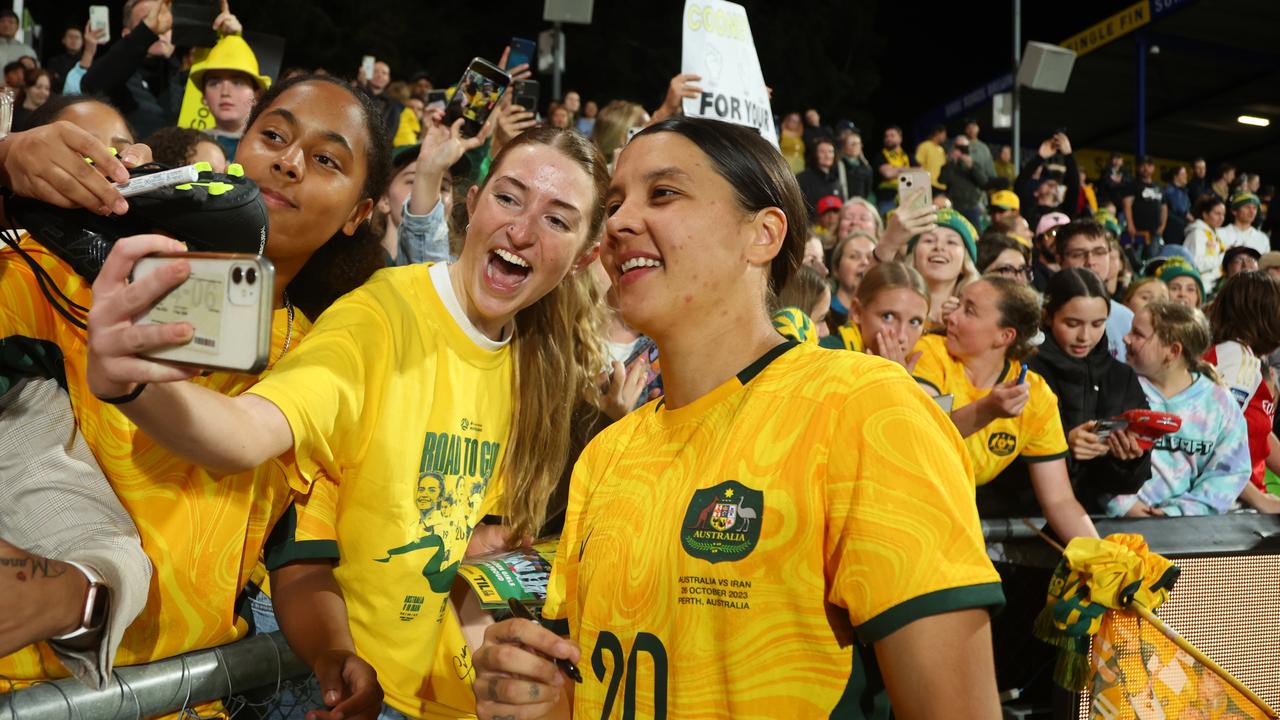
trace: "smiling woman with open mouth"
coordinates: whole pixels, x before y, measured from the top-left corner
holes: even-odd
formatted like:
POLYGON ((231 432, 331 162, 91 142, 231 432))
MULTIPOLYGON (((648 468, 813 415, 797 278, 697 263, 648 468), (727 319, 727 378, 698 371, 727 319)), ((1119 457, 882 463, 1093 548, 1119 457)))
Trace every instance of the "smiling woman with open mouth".
POLYGON ((908 247, 908 261, 924 278, 930 291, 931 305, 928 317, 929 329, 935 330, 944 327, 947 314, 959 306, 958 297, 965 286, 979 277, 976 267, 976 230, 961 214, 949 208, 943 208, 937 212, 937 227, 912 238, 908 247))
POLYGON ((607 198, 609 218, 601 257, 627 324, 657 341, 666 396, 631 413, 596 436, 574 467, 569 503, 543 617, 568 620, 569 641, 525 619, 491 625, 475 659, 479 717, 568 717, 567 681, 547 658, 592 659, 572 697, 572 717, 840 717, 868 699, 844 694, 862 678, 864 650, 851 651, 855 633, 874 647, 898 718, 999 718, 986 607, 1002 601, 997 577, 985 554, 961 439, 947 417, 897 364, 873 356, 788 342, 773 329, 767 309, 770 292, 783 285, 802 259, 806 213, 799 188, 783 157, 752 129, 679 116, 639 132, 620 154, 607 198))
MULTIPOLYGON (((186 277, 180 272, 165 272, 163 282, 136 282, 91 316, 90 384, 100 396, 125 395, 140 382, 154 385, 120 407, 149 435, 200 464, 221 472, 239 471, 285 456, 310 483, 310 493, 285 512, 266 552, 280 625, 300 656, 313 665, 358 650, 376 671, 390 706, 411 717, 429 715, 436 706, 427 695, 453 579, 464 553, 487 551, 536 533, 568 453, 571 399, 590 395, 605 359, 597 341, 605 318, 591 300, 588 274, 575 274, 596 258, 608 175, 600 153, 573 131, 537 128, 504 145, 484 183, 469 190, 466 241, 456 263, 387 268, 325 310, 304 342, 283 358, 263 381, 234 398, 182 381, 191 373, 137 357, 191 329, 180 325, 133 326, 131 318, 186 277), (503 514, 505 526, 477 529, 481 517, 503 514)), ((325 207, 264 176, 263 191, 272 213, 272 230, 325 207)), ((99 279, 122 285, 136 258, 173 243, 157 236, 140 236, 118 243, 99 279)), ((267 142, 287 145, 298 120, 274 108, 263 115, 267 142)), ((286 148, 279 163, 312 163, 307 153, 286 148)), ((331 666, 318 676, 347 678, 347 665, 331 666)), ((369 710, 343 705, 348 717, 369 710)), ((327 159, 311 172, 331 173, 327 159)))

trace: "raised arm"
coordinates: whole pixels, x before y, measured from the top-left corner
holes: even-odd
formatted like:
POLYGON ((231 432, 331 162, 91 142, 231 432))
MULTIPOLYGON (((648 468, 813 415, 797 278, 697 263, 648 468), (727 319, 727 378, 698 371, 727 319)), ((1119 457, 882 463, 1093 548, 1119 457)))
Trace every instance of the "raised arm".
POLYGON ((689 73, 682 73, 673 77, 669 83, 668 89, 662 105, 653 112, 650 122, 652 124, 662 120, 682 113, 683 99, 687 98, 694 99, 700 97, 703 88, 698 84, 703 78, 699 75, 689 73))
POLYGON ((1054 136, 1058 143, 1058 148, 1064 157, 1065 171, 1064 184, 1065 188, 1063 204, 1062 205, 1069 216, 1074 217, 1079 206, 1081 187, 1079 170, 1069 141, 1066 135, 1061 132, 1054 136))
POLYGON ((109 52, 95 60, 81 81, 81 88, 84 93, 112 95, 122 89, 146 58, 149 47, 162 35, 172 28, 172 14, 167 1, 156 2, 151 12, 135 27, 116 42, 109 52))
POLYGON ((138 258, 158 252, 182 252, 184 244, 163 236, 149 235, 124 238, 115 245, 94 284, 94 301, 88 320, 89 343, 88 380, 90 389, 97 397, 117 402, 119 408, 147 434, 173 452, 211 470, 227 474, 248 470, 287 451, 292 445, 292 434, 285 416, 273 403, 253 395, 229 397, 186 381, 198 373, 138 357, 143 352, 187 341, 193 331, 189 323, 134 325, 131 320, 188 277, 189 263, 180 259, 132 284, 127 279, 138 258), (148 384, 133 400, 118 402, 135 393, 143 383, 148 384))

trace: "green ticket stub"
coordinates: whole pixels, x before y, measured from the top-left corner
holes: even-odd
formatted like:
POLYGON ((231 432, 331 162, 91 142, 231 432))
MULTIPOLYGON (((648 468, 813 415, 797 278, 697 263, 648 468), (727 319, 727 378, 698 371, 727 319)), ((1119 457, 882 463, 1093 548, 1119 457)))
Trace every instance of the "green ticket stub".
POLYGON ((486 610, 506 609, 509 598, 516 598, 529 607, 539 607, 545 603, 548 582, 557 543, 557 539, 548 539, 536 543, 533 547, 493 553, 464 560, 459 567, 458 574, 467 582, 478 597, 482 608, 486 610))

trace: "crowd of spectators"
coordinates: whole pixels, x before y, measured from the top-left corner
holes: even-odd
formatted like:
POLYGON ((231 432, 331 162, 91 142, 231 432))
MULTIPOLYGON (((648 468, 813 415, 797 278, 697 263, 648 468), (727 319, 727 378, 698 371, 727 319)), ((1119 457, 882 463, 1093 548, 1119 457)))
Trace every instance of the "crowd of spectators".
MULTIPOLYGON (((967 451, 980 516, 1042 516, 1061 539, 1095 534, 1091 516, 1168 517, 1246 512, 1279 513, 1280 444, 1274 427, 1280 347, 1280 259, 1271 208, 1275 188, 1225 162, 1210 175, 1205 158, 1169 165, 1158 180, 1155 159, 1141 156, 1131 169, 1117 152, 1093 179, 1077 162, 1071 139, 1062 131, 1044 139, 1018 168, 1009 145, 988 145, 976 120, 929 128, 909 153, 902 127, 884 126, 875 145, 848 119, 828 125, 813 109, 781 114, 776 141, 803 200, 805 244, 800 267, 773 298, 775 328, 799 342, 879 356, 902 366, 949 416, 967 451), (1181 428, 1153 439, 1115 419, 1134 409, 1177 415, 1181 428), (932 204, 899 209, 898 177, 913 167, 929 173, 932 204)), ((271 527, 298 520, 289 499, 298 489, 274 459, 234 476, 264 490, 240 498, 214 475, 152 443, 117 410, 97 401, 83 388, 85 337, 51 331, 24 354, 25 370, 0 365, 0 496, 13 499, 0 518, 16 518, 36 502, 13 488, 51 471, 77 478, 85 498, 62 514, 58 534, 33 526, 0 534, 0 557, 17 558, 66 584, 23 599, 82 597, 90 587, 110 587, 111 602, 91 628, 76 603, 50 602, 40 621, 0 626, 0 674, 24 684, 61 674, 58 662, 89 683, 104 686, 114 663, 146 663, 276 626, 263 586, 271 527), (148 497, 151 471, 171 484, 222 484, 213 498, 189 498, 189 510, 220 515, 217 541, 243 554, 206 569, 218 581, 203 599, 165 529, 174 507, 148 497), (209 611, 184 620, 174 609, 202 603, 209 611), (252 602, 253 620, 236 614, 242 597, 252 602), (111 454, 141 457, 119 466, 111 454)), ((118 40, 101 48, 101 31, 68 27, 42 66, 32 48, 16 41, 17 15, 0 10, 0 51, 17 137, 65 120, 118 152, 127 164, 207 162, 219 172, 238 159, 247 128, 265 103, 284 102, 272 86, 329 74, 290 68, 274 81, 261 73, 237 18, 225 8, 214 23, 218 45, 199 55, 171 43, 173 17, 167 1, 128 0, 118 40), (202 130, 177 127, 188 78, 201 92, 212 121, 202 130)), ((600 91, 593 100, 573 89, 532 109, 504 100, 479 135, 468 138, 441 123, 445 98, 426 73, 407 74, 378 60, 367 78, 363 69, 330 80, 369 132, 366 186, 339 208, 379 243, 369 268, 450 262, 462 254, 473 194, 505 146, 521 146, 536 128, 554 128, 593 144, 610 168, 635 132, 680 113, 680 100, 698 94, 697 77, 676 76, 654 109, 600 91)), ((593 343, 606 366, 591 390, 573 394, 575 437, 554 467, 569 466, 593 434, 663 392, 639 334, 610 303, 609 274, 598 260, 585 267, 580 292, 596 301, 593 343)), ((283 353, 339 293, 326 286, 328 302, 288 304, 283 353)), ((357 261, 324 244, 308 251, 299 264, 357 261)), ((0 274, 0 296, 20 296, 14 274, 0 274)), ((244 383, 205 381, 227 395, 248 389, 244 383)), ((85 302, 89 287, 66 274, 85 302)), ((530 76, 524 66, 510 69, 513 79, 530 76)), ((19 333, 0 328, 11 348, 19 333)), ((563 504, 567 474, 555 496, 563 504)))
POLYGON ((1133 173, 1114 152, 1099 177, 1092 179, 1078 166, 1069 136, 1059 132, 1046 139, 1015 175, 998 166, 1009 154, 1007 145, 992 151, 980 138, 980 124, 967 118, 950 138, 944 125, 931 128, 908 157, 898 126, 885 129, 873 187, 858 192, 836 181, 834 146, 854 146, 860 151, 849 167, 862 168, 861 131, 845 122, 836 138, 823 135, 813 113, 788 115, 781 134, 784 150, 810 159, 797 176, 815 218, 814 239, 833 251, 819 259, 830 271, 830 301, 822 343, 879 353, 884 342, 928 388, 946 398, 979 468, 979 510, 985 515, 1051 514, 1033 472, 1044 462, 1060 460, 1080 503, 1092 514, 1214 515, 1243 507, 1269 512, 1275 507, 1266 479, 1280 468, 1272 426, 1280 337, 1275 299, 1259 291, 1280 275, 1280 252, 1273 250, 1268 210, 1274 188, 1262 188, 1260 177, 1225 164, 1209 179, 1204 158, 1168 167, 1163 184, 1155 179, 1155 159, 1141 156, 1133 173), (897 176, 912 166, 929 172, 936 211, 928 230, 913 237, 902 260, 922 280, 929 309, 921 318, 924 335, 903 345, 900 332, 877 339, 858 329, 860 285, 881 259, 884 210, 893 224, 897 176), (1136 453, 1135 437, 1123 431, 1095 432, 1099 422, 1147 407, 1180 415, 1182 429, 1157 441, 1153 449, 1136 453), (1031 286, 1045 298, 1037 326, 1018 329, 1004 281, 1031 286), (1235 326, 1219 332, 1226 299, 1256 282, 1248 330, 1235 326), (827 222, 824 211, 878 203, 876 222, 862 227, 827 222), (979 333, 969 318, 984 316, 1019 339, 1007 344, 979 333), (912 359, 966 368, 961 374, 922 369, 912 359), (1021 443, 1051 439, 1057 442, 1026 454, 1021 443), (991 356, 986 364, 965 348, 977 345, 991 356), (1028 424, 1016 431, 1000 429, 1011 417, 1028 424), (1026 383, 1017 379, 1021 361, 1029 366, 1026 383), (988 439, 992 431, 1007 439, 1008 448, 988 439), (1004 459, 1020 454, 1029 462, 1010 465, 1004 459), (1177 383, 1166 380, 1171 367, 1179 369, 1177 383), (1150 356, 1160 346, 1160 364, 1150 356), (1000 471, 982 471, 991 462, 1000 471))

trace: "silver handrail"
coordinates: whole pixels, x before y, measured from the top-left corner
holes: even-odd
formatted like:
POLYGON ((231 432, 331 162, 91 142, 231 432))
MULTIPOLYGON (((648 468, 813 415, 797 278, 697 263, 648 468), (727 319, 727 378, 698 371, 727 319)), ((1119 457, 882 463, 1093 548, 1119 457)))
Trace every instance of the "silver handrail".
POLYGON ((75 720, 91 718, 98 720, 132 720, 173 713, 208 702, 254 691, 273 691, 286 682, 308 677, 311 671, 290 649, 279 632, 250 637, 225 646, 190 653, 143 665, 116 668, 114 682, 103 690, 93 690, 72 678, 39 684, 0 696, 0 720, 75 720))

